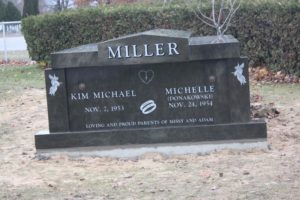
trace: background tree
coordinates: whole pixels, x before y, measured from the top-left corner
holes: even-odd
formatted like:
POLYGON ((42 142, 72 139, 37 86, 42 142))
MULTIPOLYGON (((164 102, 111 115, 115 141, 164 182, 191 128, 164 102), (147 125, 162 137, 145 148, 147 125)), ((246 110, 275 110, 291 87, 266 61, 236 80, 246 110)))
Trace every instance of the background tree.
POLYGON ((55 9, 56 12, 60 12, 68 9, 70 5, 70 4, 69 0, 56 0, 55 9))
POLYGON ((189 0, 190 2, 189 6, 192 6, 192 8, 197 17, 198 18, 205 24, 211 27, 216 29, 216 32, 219 40, 214 42, 220 42, 224 41, 224 34, 228 29, 231 23, 231 21, 234 15, 239 8, 240 6, 240 0, 189 0), (207 8, 211 10, 210 14, 208 16, 203 9, 207 8))
POLYGON ((89 5, 91 1, 92 0, 74 0, 75 5, 79 7, 85 7, 89 5))
POLYGON ((21 14, 20 12, 15 6, 12 2, 8 2, 7 6, 6 4, 5 20, 6 21, 17 21, 21 19, 21 14))
POLYGON ((3 0, 0 0, 0 22, 5 20, 6 9, 6 5, 1 1, 3 0))
POLYGON ((91 5, 106 5, 110 4, 127 3, 132 3, 137 1, 135 0, 74 0, 74 4, 78 7, 85 7, 91 5))
POLYGON ((39 13, 39 11, 38 0, 24 0, 23 15, 23 17, 26 17, 32 15, 38 15, 39 13))

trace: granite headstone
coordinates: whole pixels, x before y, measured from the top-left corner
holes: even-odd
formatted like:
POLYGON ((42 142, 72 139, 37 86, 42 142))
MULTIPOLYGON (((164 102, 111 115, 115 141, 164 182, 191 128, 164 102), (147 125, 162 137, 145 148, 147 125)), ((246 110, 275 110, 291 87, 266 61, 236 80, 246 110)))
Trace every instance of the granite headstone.
POLYGON ((49 124, 49 134, 35 134, 36 149, 96 146, 105 146, 135 144, 149 144, 247 139, 266 139, 266 123, 262 120, 250 120, 249 80, 248 75, 248 58, 240 56, 239 42, 232 36, 226 35, 223 43, 214 43, 216 37, 191 37, 191 33, 184 31, 158 29, 118 38, 95 44, 86 45, 58 52, 52 54, 52 68, 45 71, 49 124))

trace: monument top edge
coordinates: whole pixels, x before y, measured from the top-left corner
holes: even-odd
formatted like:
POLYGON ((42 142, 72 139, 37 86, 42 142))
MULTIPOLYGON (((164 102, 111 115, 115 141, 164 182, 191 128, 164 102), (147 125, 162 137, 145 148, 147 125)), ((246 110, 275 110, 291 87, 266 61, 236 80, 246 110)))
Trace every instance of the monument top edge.
POLYGON ((133 38, 132 39, 143 36, 163 37, 168 38, 188 39, 191 37, 192 33, 188 31, 179 30, 171 29, 155 29, 147 31, 131 34, 115 38, 100 42, 82 45, 75 47, 51 53, 54 54, 59 54, 86 53, 97 52, 98 50, 97 46, 100 45, 112 42, 116 42, 125 40, 129 39, 133 38))
POLYGON ((191 37, 192 33, 188 31, 177 30, 173 29, 155 29, 147 31, 131 34, 107 40, 99 43, 100 44, 117 41, 125 39, 134 38, 140 36, 151 36, 175 38, 184 38, 188 39, 191 37))
MULTIPOLYGON (((192 33, 188 31, 179 30, 171 29, 154 29, 148 31, 122 36, 104 41, 100 42, 87 44, 78 46, 72 48, 61 50, 62 51, 53 52, 52 55, 58 55, 82 53, 94 53, 98 52, 98 46, 100 45, 104 45, 108 43, 120 42, 125 41, 132 38, 132 39, 143 36, 149 36, 167 38, 172 38, 185 39, 189 42, 187 44, 192 46, 197 45, 205 45, 212 44, 214 40, 218 40, 216 35, 212 36, 198 36, 192 37, 192 33)), ((238 43, 239 43, 239 41, 231 35, 224 35, 224 41, 220 43, 215 43, 215 44, 238 43)))

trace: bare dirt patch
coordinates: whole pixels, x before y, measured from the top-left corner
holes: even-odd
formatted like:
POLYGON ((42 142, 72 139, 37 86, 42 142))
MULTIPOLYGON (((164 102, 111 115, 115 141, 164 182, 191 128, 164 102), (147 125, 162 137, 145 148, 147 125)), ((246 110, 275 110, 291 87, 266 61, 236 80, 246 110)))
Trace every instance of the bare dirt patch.
POLYGON ((62 199, 66 200, 91 199, 202 199, 208 200, 213 199, 298 199, 300 194, 300 99, 287 97, 288 101, 284 100, 280 101, 280 96, 270 93, 265 101, 274 102, 281 115, 275 118, 268 119, 268 141, 271 149, 266 151, 258 150, 238 151, 226 150, 206 155, 196 155, 168 156, 155 153, 147 154, 137 159, 120 159, 87 157, 71 158, 65 156, 47 157, 36 157, 34 145, 34 134, 41 130, 47 129, 47 110, 44 90, 29 88, 18 94, 0 100, 0 199, 62 199))

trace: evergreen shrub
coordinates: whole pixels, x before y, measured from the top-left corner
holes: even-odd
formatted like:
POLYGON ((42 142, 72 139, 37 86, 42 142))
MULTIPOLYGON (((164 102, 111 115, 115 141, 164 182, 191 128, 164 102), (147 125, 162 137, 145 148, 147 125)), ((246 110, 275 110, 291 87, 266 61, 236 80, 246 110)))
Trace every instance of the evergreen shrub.
MULTIPOLYGON (((27 17, 22 20, 22 29, 27 43, 30 56, 35 60, 40 61, 49 61, 50 53, 84 44, 98 42, 124 35, 157 28, 161 28, 187 30, 192 32, 196 35, 210 35, 215 34, 215 31, 205 25, 197 18, 192 10, 182 5, 174 5, 163 8, 156 6, 135 5, 133 6, 120 6, 84 9, 65 12, 54 14, 27 17)), ((289 73, 300 75, 300 5, 295 1, 285 1, 288 3, 281 3, 280 0, 262 0, 252 2, 248 1, 243 3, 237 13, 227 34, 233 34, 241 43, 242 55, 249 56, 251 66, 264 65, 274 70, 282 70, 289 73)), ((211 10, 207 9, 208 14, 211 10)))

